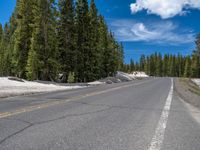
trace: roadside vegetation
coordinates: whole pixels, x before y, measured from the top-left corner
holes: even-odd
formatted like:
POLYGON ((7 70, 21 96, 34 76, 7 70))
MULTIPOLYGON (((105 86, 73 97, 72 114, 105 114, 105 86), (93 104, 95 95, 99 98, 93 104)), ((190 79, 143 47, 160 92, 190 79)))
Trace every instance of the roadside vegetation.
POLYGON ((175 78, 174 83, 175 81, 175 90, 182 99, 196 107, 200 108, 200 87, 191 80, 192 79, 186 78, 175 78))
POLYGON ((184 85, 183 86, 187 87, 187 89, 191 92, 200 96, 200 87, 197 85, 192 81, 190 80, 192 79, 182 78, 178 80, 180 81, 178 82, 182 82, 180 83, 184 85))
POLYGON ((109 76, 112 76, 117 71, 123 69, 123 46, 115 40, 113 33, 109 31, 103 16, 98 13, 94 0, 91 0, 90 5, 89 5, 87 0, 77 0, 75 5, 73 0, 59 0, 57 5, 54 0, 17 0, 16 8, 11 17, 9 22, 3 27, 0 24, 0 76, 15 76, 26 79, 33 80, 39 79, 40 80, 49 80, 54 81, 59 79, 59 73, 62 82, 85 82, 92 81, 109 76))
POLYGON ((138 71, 143 71, 147 74, 151 76, 155 76, 164 77, 166 76, 171 77, 179 77, 196 78, 200 78, 200 34, 196 36, 196 42, 195 40, 196 45, 196 49, 191 56, 184 56, 180 54, 176 55, 165 54, 164 56, 159 53, 156 53, 149 56, 142 55, 139 62, 135 62, 131 59, 130 64, 126 65, 125 70, 128 72, 138 71))

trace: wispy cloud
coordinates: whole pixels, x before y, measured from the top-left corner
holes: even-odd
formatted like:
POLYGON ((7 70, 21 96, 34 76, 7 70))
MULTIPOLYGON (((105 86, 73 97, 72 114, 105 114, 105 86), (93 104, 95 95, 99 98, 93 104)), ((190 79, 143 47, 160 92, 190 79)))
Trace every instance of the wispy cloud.
POLYGON ((131 4, 130 3, 130 8, 132 13, 136 13, 143 10, 147 10, 147 13, 150 14, 155 14, 160 16, 164 19, 173 17, 177 15, 183 15, 187 13, 189 8, 198 9, 200 9, 200 1, 198 0, 136 0, 136 2, 131 4))
POLYGON ((125 20, 121 19, 123 20, 112 20, 110 24, 111 27, 114 32, 116 37, 119 41, 140 42, 156 43, 172 45, 191 43, 194 41, 194 35, 195 34, 188 30, 179 29, 181 28, 177 25, 176 25, 169 21, 166 21, 150 23, 139 22, 134 20, 125 20))

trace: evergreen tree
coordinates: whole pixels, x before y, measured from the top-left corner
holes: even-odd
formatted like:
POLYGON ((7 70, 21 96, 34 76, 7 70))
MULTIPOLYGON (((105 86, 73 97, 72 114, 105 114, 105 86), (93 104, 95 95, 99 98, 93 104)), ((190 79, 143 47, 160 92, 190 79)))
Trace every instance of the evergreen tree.
POLYGON ((17 25, 15 41, 14 50, 15 48, 16 65, 15 65, 18 76, 24 78, 26 77, 26 66, 28 57, 28 53, 30 49, 32 32, 32 28, 31 25, 33 20, 33 16, 32 11, 33 1, 31 0, 18 0, 17 3, 17 25))
POLYGON ((9 25, 6 23, 4 27, 1 41, 0 58, 0 70, 1 76, 5 76, 9 75, 11 71, 11 67, 10 66, 11 60, 9 50, 10 33, 9 25))
POLYGON ((55 80, 57 76, 58 72, 58 64, 56 59, 57 55, 56 47, 57 43, 55 33, 55 28, 56 24, 55 19, 55 14, 54 0, 36 0, 33 11, 34 20, 34 24, 33 25, 34 29, 32 34, 31 49, 29 53, 29 55, 27 67, 27 74, 30 80, 31 79, 51 80, 55 80), (32 64, 33 60, 38 60, 37 64, 33 63, 32 64), (35 71, 37 72, 32 72, 35 71), (36 77, 37 74, 37 79, 36 77))
POLYGON ((108 48, 108 34, 107 36, 108 32, 107 34, 108 31, 107 26, 103 17, 101 16, 99 16, 99 26, 98 33, 99 37, 98 44, 98 48, 100 52, 99 55, 100 53, 100 75, 102 78, 107 76, 109 73, 107 66, 107 62, 108 56, 106 53, 108 48))
POLYGON ((145 63, 145 55, 143 53, 140 58, 140 71, 144 71, 145 63))
POLYGON ((155 55, 152 54, 150 57, 150 75, 154 76, 155 74, 155 65, 156 67, 155 62, 155 55))
POLYGON ((116 70, 122 70, 124 61, 124 48, 122 43, 120 43, 120 45, 118 47, 118 59, 117 57, 118 64, 118 68, 117 66, 118 69, 116 70))
POLYGON ((184 72, 183 59, 181 54, 178 54, 178 56, 176 62, 177 67, 176 69, 177 71, 176 70, 177 74, 177 77, 182 77, 184 72))
POLYGON ((135 64, 133 59, 131 59, 130 62, 130 68, 131 72, 135 71, 135 64))
POLYGON ((168 63, 169 65, 169 56, 166 54, 165 53, 163 60, 163 76, 168 76, 169 74, 169 68, 168 70, 169 66, 168 63))
POLYGON ((193 52, 192 57, 192 76, 198 78, 200 77, 200 35, 199 33, 196 37, 196 41, 195 42, 196 46, 196 50, 193 52))
POLYGON ((106 56, 107 60, 105 60, 106 64, 106 69, 108 70, 107 72, 107 76, 113 76, 117 68, 116 69, 117 65, 117 61, 116 63, 117 55, 117 46, 115 41, 114 36, 112 32, 108 33, 108 47, 105 51, 104 56, 104 58, 106 54, 107 58, 106 56))
POLYGON ((89 76, 90 66, 89 62, 90 45, 90 41, 89 36, 90 38, 89 23, 89 15, 88 4, 87 0, 77 0, 76 7, 76 29, 77 38, 76 45, 77 43, 76 51, 77 55, 76 64, 76 72, 75 72, 79 82, 85 82, 89 80, 89 76))
POLYGON ((146 58, 145 68, 144 69, 144 73, 145 71, 147 75, 150 75, 150 60, 148 55, 146 58))
POLYGON ((156 76, 162 76, 162 70, 163 72, 162 67, 162 56, 159 52, 159 54, 155 56, 157 57, 156 60, 156 76))
POLYGON ((66 73, 67 77, 69 73, 70 72, 74 72, 75 70, 75 61, 76 57, 75 44, 75 28, 74 19, 75 15, 74 10, 73 0, 59 0, 59 12, 58 31, 58 40, 59 38, 58 44, 59 56, 59 60, 61 67, 61 71, 66 73))
POLYGON ((9 69, 10 71, 8 75, 13 75, 14 77, 17 73, 18 75, 17 70, 17 65, 16 67, 17 61, 16 54, 14 50, 15 46, 16 37, 15 34, 16 36, 17 22, 17 11, 16 8, 12 15, 9 21, 9 42, 8 49, 9 57, 8 55, 9 61, 9 65, 10 69, 9 69))
POLYGON ((0 42, 2 40, 3 36, 3 28, 1 23, 0 25, 0 42))
POLYGON ((0 76, 2 76, 3 60, 3 44, 2 46, 3 42, 3 28, 1 24, 0 25, 0 76))
POLYGON ((69 72, 68 79, 68 83, 74 83, 75 80, 75 76, 74 72, 69 72))
POLYGON ((190 77, 191 75, 191 60, 190 56, 188 56, 186 57, 185 66, 184 73, 184 77, 190 77))
POLYGON ((98 46, 99 37, 98 30, 99 26, 98 13, 94 0, 91 0, 90 4, 89 15, 90 25, 89 23, 90 39, 90 57, 89 61, 90 65, 90 71, 89 80, 95 80, 99 78, 100 78, 101 59, 101 52, 98 46))

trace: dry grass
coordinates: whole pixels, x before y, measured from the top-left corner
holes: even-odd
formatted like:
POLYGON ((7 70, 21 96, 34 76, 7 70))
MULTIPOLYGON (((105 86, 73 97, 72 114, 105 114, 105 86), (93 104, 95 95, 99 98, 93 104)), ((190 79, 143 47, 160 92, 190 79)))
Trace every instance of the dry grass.
POLYGON ((200 87, 195 84, 191 79, 185 78, 180 78, 179 80, 182 85, 183 83, 183 87, 184 86, 191 92, 200 96, 200 87))

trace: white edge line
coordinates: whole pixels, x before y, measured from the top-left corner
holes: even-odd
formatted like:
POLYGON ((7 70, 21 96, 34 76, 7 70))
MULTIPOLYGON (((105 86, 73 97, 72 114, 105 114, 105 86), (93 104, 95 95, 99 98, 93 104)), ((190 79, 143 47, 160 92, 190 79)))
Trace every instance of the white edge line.
POLYGON ((173 79, 171 79, 171 87, 164 107, 159 121, 157 127, 155 131, 155 133, 152 139, 150 147, 149 146, 148 150, 160 150, 164 139, 164 136, 167 123, 169 114, 170 112, 171 105, 173 94, 173 79))

